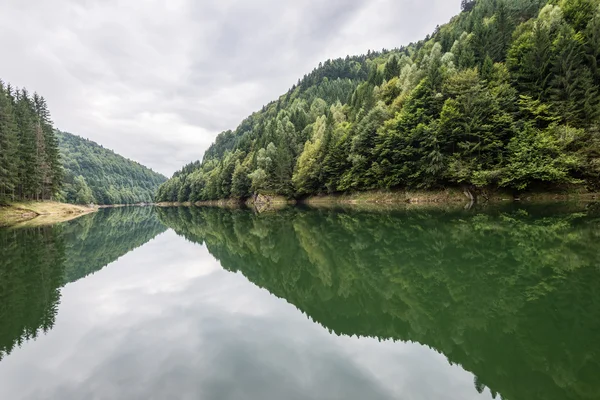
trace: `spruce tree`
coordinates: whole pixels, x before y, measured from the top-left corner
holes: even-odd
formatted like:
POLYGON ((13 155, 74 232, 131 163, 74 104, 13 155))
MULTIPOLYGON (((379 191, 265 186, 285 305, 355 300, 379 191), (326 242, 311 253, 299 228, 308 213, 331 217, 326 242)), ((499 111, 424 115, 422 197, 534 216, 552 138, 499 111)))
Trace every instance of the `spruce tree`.
POLYGON ((63 175, 58 143, 48 107, 45 99, 36 93, 34 96, 34 104, 36 111, 39 126, 43 134, 44 159, 42 164, 45 168, 43 193, 44 197, 49 199, 60 190, 63 175))
POLYGON ((39 155, 37 148, 36 118, 34 109, 28 93, 26 89, 17 91, 16 98, 16 117, 18 126, 19 138, 19 144, 18 157, 20 162, 19 169, 19 197, 23 199, 27 199, 31 200, 36 198, 40 188, 40 171, 38 159, 39 155))
POLYGON ((594 83, 596 86, 600 86, 600 4, 590 21, 585 31, 585 45, 588 64, 592 72, 594 79, 594 83))
POLYGON ((400 67, 397 56, 396 55, 392 55, 386 64, 384 70, 384 74, 385 80, 389 81, 390 80, 395 77, 399 76, 400 72, 400 67))
POLYGON ((586 111, 584 106, 586 101, 586 88, 593 87, 589 70, 584 64, 584 56, 581 38, 569 25, 563 24, 556 39, 554 40, 552 66, 552 78, 549 85, 549 99, 556 113, 565 122, 581 126, 586 121, 586 111))
POLYGON ((493 60, 497 62, 501 62, 505 60, 508 48, 512 39, 512 34, 514 30, 514 25, 512 16, 505 1, 501 1, 498 6, 495 19, 493 39, 491 45, 491 51, 493 60))
POLYGON ((7 198, 14 200, 15 192, 18 182, 18 160, 17 156, 18 146, 17 126, 16 122, 11 98, 2 81, 0 81, 0 200, 7 198))

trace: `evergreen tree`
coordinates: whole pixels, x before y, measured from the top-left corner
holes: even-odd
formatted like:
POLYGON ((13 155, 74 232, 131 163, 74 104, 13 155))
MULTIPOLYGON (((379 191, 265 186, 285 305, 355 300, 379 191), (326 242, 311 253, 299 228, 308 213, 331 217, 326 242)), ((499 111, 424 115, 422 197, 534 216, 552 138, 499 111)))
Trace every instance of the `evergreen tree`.
POLYGON ((572 27, 563 24, 554 42, 552 51, 554 56, 552 62, 552 77, 549 83, 549 99, 557 115, 561 117, 562 121, 580 126, 585 123, 587 115, 585 104, 588 96, 594 96, 593 92, 586 96, 586 91, 593 86, 592 76, 589 70, 584 64, 584 51, 581 35, 575 33, 572 27))
POLYGON ((18 155, 18 135, 12 101, 10 94, 2 81, 0 81, 0 200, 7 198, 14 200, 15 194, 15 190, 17 189, 19 164, 18 155))
POLYGON ((396 55, 392 55, 386 64, 384 70, 384 76, 385 80, 390 80, 395 77, 399 76, 400 72, 400 68, 397 56, 396 55))
POLYGON ((32 102, 26 89, 23 89, 17 93, 16 102, 16 113, 19 132, 19 158, 20 162, 19 175, 19 197, 24 199, 35 200, 39 197, 41 187, 42 175, 42 167, 40 150, 38 146, 42 141, 38 140, 40 136, 37 127, 37 120, 32 102))
POLYGON ((492 40, 490 44, 490 52, 494 62, 502 62, 505 60, 507 52, 512 40, 512 34, 514 30, 514 20, 508 7, 505 0, 501 0, 498 5, 493 26, 493 30, 492 40))
POLYGON ((551 47, 552 45, 549 29, 540 23, 535 23, 532 30, 527 30, 519 36, 513 44, 508 55, 507 64, 512 75, 515 86, 523 93, 529 95, 538 100, 544 100, 551 75, 552 61, 551 47))
POLYGON ((38 121, 38 129, 40 129, 43 137, 42 139, 44 152, 42 163, 44 167, 43 182, 43 198, 49 199, 56 195, 60 189, 63 176, 61 161, 58 144, 48 108, 45 99, 35 93, 33 99, 38 121))

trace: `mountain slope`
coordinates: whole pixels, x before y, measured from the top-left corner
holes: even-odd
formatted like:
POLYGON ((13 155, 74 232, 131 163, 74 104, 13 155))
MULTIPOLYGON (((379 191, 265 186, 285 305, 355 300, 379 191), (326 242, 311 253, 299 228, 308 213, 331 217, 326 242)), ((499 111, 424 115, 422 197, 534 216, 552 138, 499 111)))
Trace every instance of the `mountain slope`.
POLYGON ((127 159, 101 146, 94 142, 69 133, 56 131, 62 162, 65 170, 65 174, 62 195, 67 202, 80 203, 94 203, 107 205, 114 204, 132 204, 142 202, 153 202, 154 194, 161 183, 167 178, 134 161, 127 159))
POLYGON ((192 201, 248 197, 254 193, 273 193, 294 197, 323 193, 402 188, 436 189, 458 186, 477 192, 502 188, 516 192, 528 190, 579 187, 595 190, 600 186, 600 0, 464 0, 462 13, 421 42, 397 49, 327 61, 301 80, 286 94, 245 119, 236 130, 222 133, 200 161, 187 165, 160 188, 157 196, 159 201, 192 201))

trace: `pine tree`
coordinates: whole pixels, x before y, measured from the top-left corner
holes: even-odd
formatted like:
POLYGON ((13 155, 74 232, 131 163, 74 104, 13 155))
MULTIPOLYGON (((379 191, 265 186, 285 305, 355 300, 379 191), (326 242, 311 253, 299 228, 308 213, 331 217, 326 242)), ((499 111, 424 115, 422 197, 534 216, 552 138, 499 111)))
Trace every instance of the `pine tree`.
POLYGON ((460 69, 472 68, 475 64, 475 53, 473 49, 472 43, 471 36, 465 32, 463 32, 459 39, 455 42, 451 50, 454 55, 456 59, 456 66, 460 69))
POLYGON ((0 199, 7 198, 14 200, 16 190, 18 183, 18 160, 17 156, 18 146, 18 136, 12 100, 8 91, 5 87, 3 82, 0 80, 0 199))
POLYGON ((461 10, 464 12, 469 12, 474 8, 476 4, 475 0, 462 0, 461 3, 461 10))
POLYGON ((585 104, 587 96, 586 89, 593 86, 590 72, 584 64, 584 55, 581 35, 576 33, 569 25, 563 24, 554 43, 552 64, 552 78, 549 85, 549 97, 556 114, 560 116, 564 122, 575 124, 580 126, 586 121, 586 111, 585 104))
POLYGON ((491 49, 492 57, 495 62, 500 62, 504 61, 512 38, 512 34, 514 30, 514 25, 512 16, 508 7, 505 1, 501 1, 498 5, 498 7, 495 18, 493 39, 491 43, 491 49))
POLYGON ((384 70, 384 78, 388 81, 395 77, 399 76, 400 72, 400 67, 397 56, 396 55, 392 55, 386 64, 384 70))
POLYGON ((494 69, 494 65, 493 61, 491 57, 487 56, 484 62, 480 71, 480 74, 482 78, 483 79, 487 82, 491 82, 493 79, 494 69))
POLYGON ((17 92, 16 101, 16 113, 19 135, 19 149, 18 153, 20 162, 19 171, 19 197, 23 199, 27 199, 31 200, 36 199, 40 191, 41 173, 40 168, 36 126, 36 117, 34 108, 26 88, 17 92))
POLYGON ((43 147, 44 151, 41 163, 43 170, 43 198, 51 198, 60 190, 63 174, 58 145, 58 141, 53 126, 48 108, 45 99, 35 93, 33 98, 38 121, 38 125, 43 135, 43 147))
POLYGON ((596 86, 600 86, 600 4, 590 21, 585 31, 585 47, 588 64, 592 72, 594 79, 594 83, 596 86))
POLYGON ((551 74, 552 60, 552 54, 551 50, 552 44, 549 29, 539 22, 536 22, 532 30, 528 30, 516 39, 509 51, 507 62, 510 71, 517 88, 521 91, 537 100, 544 100, 551 74))

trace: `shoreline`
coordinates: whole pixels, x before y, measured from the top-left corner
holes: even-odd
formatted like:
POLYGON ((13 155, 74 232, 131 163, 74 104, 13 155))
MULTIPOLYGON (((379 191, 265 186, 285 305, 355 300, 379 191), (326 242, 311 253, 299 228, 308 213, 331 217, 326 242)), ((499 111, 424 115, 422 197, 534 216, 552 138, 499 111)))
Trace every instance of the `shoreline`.
POLYGON ((98 208, 55 202, 46 201, 44 202, 14 202, 0 206, 0 227, 27 226, 35 226, 48 225, 68 221, 90 213, 96 212, 98 208))
POLYGON ((584 201, 589 202, 600 201, 600 193, 564 193, 538 192, 524 193, 515 198, 512 194, 499 192, 485 197, 481 196, 479 201, 473 201, 458 189, 448 189, 441 191, 404 191, 386 192, 382 191, 360 192, 348 194, 316 195, 299 200, 289 199, 279 196, 258 196, 257 201, 252 198, 246 200, 232 199, 226 199, 210 201, 190 202, 160 202, 155 205, 159 207, 175 207, 206 206, 211 207, 234 208, 242 206, 251 206, 259 208, 268 207, 276 208, 291 205, 306 205, 311 206, 334 205, 358 205, 362 204, 377 205, 397 205, 401 204, 412 205, 429 205, 486 204, 532 202, 584 201))

